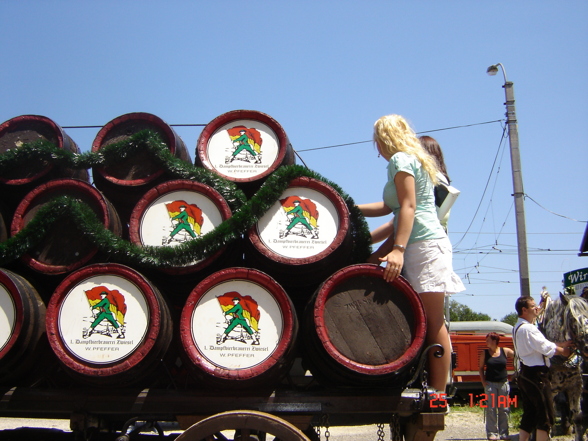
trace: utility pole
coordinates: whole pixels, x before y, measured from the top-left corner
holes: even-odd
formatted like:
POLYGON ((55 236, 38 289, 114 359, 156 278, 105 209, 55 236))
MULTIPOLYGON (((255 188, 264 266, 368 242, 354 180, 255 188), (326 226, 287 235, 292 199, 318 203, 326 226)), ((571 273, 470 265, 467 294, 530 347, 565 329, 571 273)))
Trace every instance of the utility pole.
POLYGON ((515 108, 515 104, 513 83, 507 80, 505 69, 501 62, 487 68, 488 75, 495 75, 498 71, 498 66, 501 67, 504 77, 504 84, 506 103, 506 114, 508 129, 513 185, 513 190, 517 236, 518 257, 519 265, 520 289, 521 296, 530 296, 530 284, 528 260, 525 217, 524 206, 524 195, 522 175, 522 169, 520 156, 518 130, 515 108))

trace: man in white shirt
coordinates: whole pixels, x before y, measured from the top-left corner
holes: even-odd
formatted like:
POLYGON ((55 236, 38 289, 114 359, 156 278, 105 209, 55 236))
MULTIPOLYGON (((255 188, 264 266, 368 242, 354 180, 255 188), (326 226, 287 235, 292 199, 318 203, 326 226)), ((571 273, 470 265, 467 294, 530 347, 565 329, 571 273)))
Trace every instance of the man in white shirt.
POLYGON ((536 430, 536 441, 547 441, 549 437, 549 432, 554 420, 553 402, 549 377, 549 359, 555 355, 561 355, 568 358, 571 354, 573 342, 569 341, 558 343, 548 341, 533 323, 539 314, 539 308, 531 296, 518 298, 515 304, 515 308, 519 318, 513 330, 515 350, 521 362, 521 370, 518 382, 523 405, 523 414, 520 425, 519 434, 519 441, 529 441, 531 431, 536 430))

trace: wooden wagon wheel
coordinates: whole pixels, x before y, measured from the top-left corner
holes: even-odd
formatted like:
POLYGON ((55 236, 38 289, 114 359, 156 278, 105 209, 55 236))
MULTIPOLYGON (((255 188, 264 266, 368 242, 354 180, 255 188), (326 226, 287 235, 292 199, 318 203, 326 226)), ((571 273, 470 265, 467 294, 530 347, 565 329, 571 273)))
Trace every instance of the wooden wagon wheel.
POLYGON ((255 411, 242 410, 238 411, 230 411, 214 415, 199 422, 193 425, 181 434, 175 441, 245 441, 262 440, 271 441, 264 436, 269 435, 274 436, 274 441, 311 441, 300 430, 288 422, 282 419, 266 413, 255 411), (236 434, 233 439, 227 438, 220 432, 225 431, 231 431, 236 430, 236 434), (258 436, 249 436, 254 434, 258 436))

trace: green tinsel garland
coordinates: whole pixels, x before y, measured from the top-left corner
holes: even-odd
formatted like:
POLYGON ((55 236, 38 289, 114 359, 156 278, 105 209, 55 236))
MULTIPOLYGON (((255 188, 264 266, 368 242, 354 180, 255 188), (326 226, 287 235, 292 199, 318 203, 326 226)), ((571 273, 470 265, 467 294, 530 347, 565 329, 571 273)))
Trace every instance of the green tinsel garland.
POLYGON ((351 262, 356 263, 365 262, 371 252, 369 228, 363 216, 352 199, 338 186, 304 167, 295 165, 281 167, 270 175, 254 196, 248 202, 243 192, 233 183, 203 168, 199 168, 173 157, 159 136, 154 131, 144 130, 121 142, 106 146, 99 151, 82 154, 67 152, 46 141, 40 141, 11 150, 0 156, 0 174, 30 161, 50 161, 58 166, 73 168, 88 168, 105 165, 130 157, 140 151, 148 150, 156 161, 174 178, 194 180, 216 189, 227 201, 233 212, 232 216, 207 234, 176 247, 162 246, 150 246, 140 247, 118 237, 104 227, 95 214, 86 204, 68 196, 57 197, 42 207, 31 222, 19 233, 0 245, 0 265, 16 259, 40 242, 53 223, 65 216, 73 217, 81 232, 96 246, 113 260, 130 265, 153 268, 182 266, 206 257, 239 238, 260 219, 280 197, 294 178, 309 177, 326 183, 341 195, 349 209, 353 248, 351 262))
POLYGON ((10 150, 0 155, 0 175, 15 168, 24 167, 32 163, 49 162, 58 167, 74 169, 88 169, 94 167, 104 167, 131 157, 142 151, 148 151, 157 164, 166 170, 171 178, 193 180, 209 186, 218 191, 228 203, 232 211, 237 210, 246 200, 245 194, 233 183, 204 168, 194 166, 172 155, 168 148, 158 133, 151 130, 142 130, 124 140, 102 147, 99 151, 76 154, 59 148, 54 144, 45 140, 39 140, 32 143, 28 143, 19 148, 10 150))

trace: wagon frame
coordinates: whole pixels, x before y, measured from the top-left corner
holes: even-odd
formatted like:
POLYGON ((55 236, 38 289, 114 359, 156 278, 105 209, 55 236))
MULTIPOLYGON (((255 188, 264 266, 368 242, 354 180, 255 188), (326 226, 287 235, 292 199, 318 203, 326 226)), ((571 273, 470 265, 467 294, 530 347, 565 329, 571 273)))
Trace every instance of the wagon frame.
MULTIPOLYGON (((364 388, 338 387, 334 388, 322 386, 310 377, 298 376, 290 373, 284 382, 270 390, 210 390, 159 388, 131 388, 119 389, 99 387, 13 387, 0 390, 0 417, 58 419, 69 419, 75 439, 87 441, 102 440, 130 441, 141 437, 140 430, 156 428, 161 439, 176 439, 174 435, 165 435, 160 427, 166 424, 184 430, 177 441, 221 440, 214 435, 220 431, 236 429, 236 439, 246 440, 245 434, 260 432, 275 435, 282 441, 320 440, 320 428, 324 428, 324 435, 329 439, 328 427, 379 424, 378 440, 384 440, 383 425, 390 425, 391 439, 409 441, 432 440, 438 430, 443 430, 447 411, 446 401, 439 398, 435 390, 427 387, 424 366, 428 351, 435 349, 434 344, 423 352, 408 387, 364 388)), ((3 437, 10 431, 0 431, 0 439, 9 439, 3 437)))

